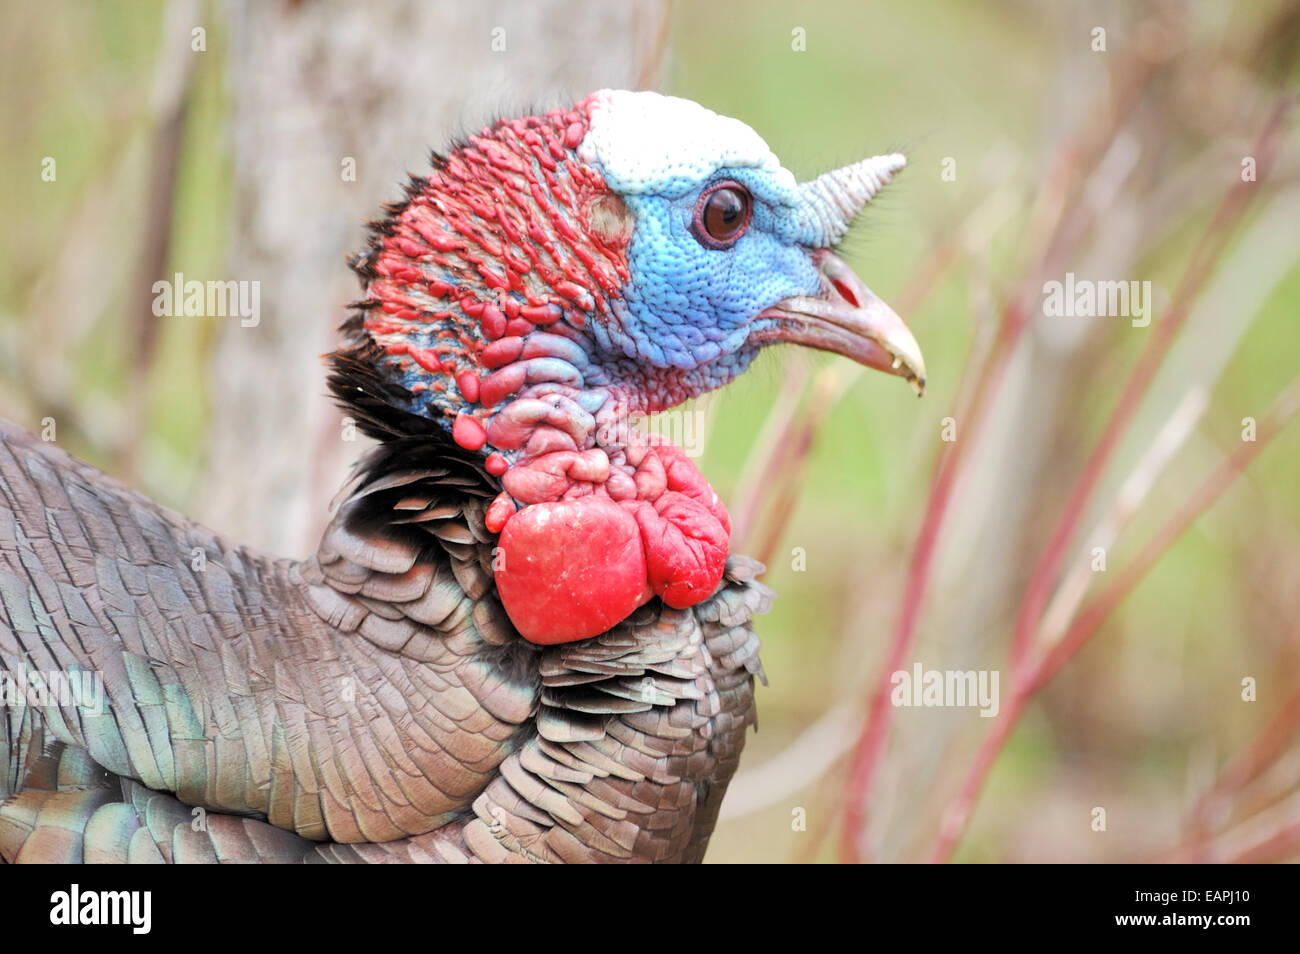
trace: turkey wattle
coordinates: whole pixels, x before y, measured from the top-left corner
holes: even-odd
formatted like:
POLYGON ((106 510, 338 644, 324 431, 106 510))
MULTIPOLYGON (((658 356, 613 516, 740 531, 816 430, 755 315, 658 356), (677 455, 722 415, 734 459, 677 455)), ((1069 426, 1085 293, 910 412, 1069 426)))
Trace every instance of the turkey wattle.
POLYGON ((0 659, 8 690, 0 699, 0 858, 11 861, 700 861, 754 714, 753 677, 761 672, 751 620, 771 599, 754 562, 728 553, 729 519, 720 499, 681 449, 645 437, 630 422, 728 383, 769 343, 803 343, 924 384, 921 351, 904 325, 830 250, 904 159, 882 155, 798 184, 751 128, 688 101, 646 92, 598 91, 573 108, 495 124, 435 161, 374 227, 369 248, 353 261, 365 292, 330 363, 332 392, 379 445, 359 464, 315 555, 301 562, 269 558, 221 538, 14 427, 0 425, 0 659), (102 698, 34 698, 31 687, 58 679, 102 688, 102 698))

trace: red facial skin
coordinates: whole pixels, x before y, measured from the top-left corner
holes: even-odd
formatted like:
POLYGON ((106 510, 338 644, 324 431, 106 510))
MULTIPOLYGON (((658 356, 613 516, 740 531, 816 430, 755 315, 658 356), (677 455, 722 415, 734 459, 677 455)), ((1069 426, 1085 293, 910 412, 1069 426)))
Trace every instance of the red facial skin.
POLYGON ((610 303, 629 276, 625 252, 631 224, 597 172, 573 153, 589 127, 585 103, 571 110, 499 123, 448 156, 395 215, 371 259, 365 327, 407 381, 409 391, 429 394, 428 414, 445 414, 459 446, 483 455, 485 470, 501 479, 504 490, 488 509, 487 528, 501 536, 494 572, 499 596, 520 634, 538 644, 580 640, 605 632, 655 595, 680 609, 712 595, 722 579, 730 531, 728 514, 711 487, 679 447, 649 440, 627 423, 629 410, 658 410, 651 399, 610 386, 589 387, 585 357, 574 345, 589 321, 614 321, 610 303), (599 390, 606 400, 593 416, 579 401, 599 390))

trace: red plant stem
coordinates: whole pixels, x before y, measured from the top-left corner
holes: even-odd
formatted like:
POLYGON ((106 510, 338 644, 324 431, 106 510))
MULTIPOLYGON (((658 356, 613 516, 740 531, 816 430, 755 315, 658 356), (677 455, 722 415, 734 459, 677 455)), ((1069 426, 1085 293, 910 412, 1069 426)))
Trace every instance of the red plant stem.
MULTIPOLYGON (((996 340, 979 371, 969 402, 959 414, 966 423, 966 440, 945 446, 936 467, 920 531, 910 560, 904 598, 887 660, 878 675, 865 724, 852 756, 847 785, 845 816, 840 839, 841 855, 850 863, 861 861, 858 840, 866 820, 866 800, 892 721, 888 698, 890 674, 900 666, 913 644, 920 607, 928 583, 935 547, 946 513, 965 446, 973 443, 982 423, 985 404, 1001 379, 1001 373, 1030 317, 1027 302, 1033 287, 1027 282, 1003 310, 996 340)), ((1139 58, 1124 69, 1105 134, 1092 141, 1070 141, 1060 151, 1049 174, 1047 187, 1040 191, 1031 228, 1034 239, 1026 247, 1046 249, 1039 262, 1040 271, 1050 263, 1068 256, 1086 232, 1076 227, 1067 237, 1061 211, 1068 202, 1072 183, 1081 181, 1102 157, 1104 150, 1130 115, 1156 72, 1156 63, 1139 58)))
POLYGON ((902 667, 915 641, 917 623, 940 533, 965 447, 972 443, 987 400, 1001 375, 987 372, 991 368, 999 368, 1009 355, 1022 323, 1017 319, 1022 300, 1016 299, 1005 311, 1000 335, 977 382, 967 410, 962 416, 967 422, 967 435, 963 440, 946 443, 941 451, 933 477, 920 530, 909 562, 903 599, 888 654, 875 683, 864 728, 852 755, 848 784, 848 796, 840 843, 841 855, 852 864, 860 861, 858 838, 866 818, 865 797, 892 723, 890 700, 890 675, 902 667))
POLYGON ((1248 864, 1258 864, 1283 861, 1291 858, 1300 846, 1300 822, 1285 827, 1276 832, 1264 841, 1241 853, 1238 856, 1226 859, 1229 863, 1248 864))
POLYGON ((757 550, 759 563, 769 566, 798 502, 799 490, 818 428, 829 410, 827 397, 818 394, 815 386, 814 393, 808 398, 812 405, 801 422, 797 433, 787 433, 785 442, 788 446, 788 453, 779 475, 780 481, 768 527, 757 550))
POLYGON ((795 400, 805 392, 807 373, 799 366, 790 366, 782 387, 787 399, 774 403, 742 471, 742 479, 736 491, 736 504, 731 509, 732 541, 737 545, 749 550, 751 535, 755 530, 764 498, 782 470, 785 460, 789 453, 790 435, 802 412, 802 399, 795 400))
MULTIPOLYGON (((1109 460, 1131 422, 1179 330, 1183 327, 1191 308, 1245 208, 1260 186, 1260 182, 1238 182, 1221 201, 1213 220, 1202 235, 1176 289, 1170 310, 1158 326, 1127 381, 1115 408, 1073 488, 1061 518, 1030 579, 1013 630, 1011 654, 1013 673, 1026 665, 1031 637, 1038 627, 1067 551, 1109 460)), ((1284 99, 1275 107, 1256 145, 1258 179, 1263 180, 1271 166, 1290 101, 1284 99)))
POLYGON ((1215 809, 1257 777, 1279 757, 1300 724, 1300 689, 1292 694, 1245 751, 1231 761, 1223 770, 1216 781, 1198 800, 1191 813, 1189 829, 1181 844, 1167 854, 1168 860, 1192 863, 1208 861, 1202 854, 1204 845, 1214 824, 1215 809))
MULTIPOLYGON (((1062 519, 1030 581, 1016 621, 1011 650, 1013 697, 984 741, 960 791, 944 817, 932 861, 947 861, 968 821, 971 810, 993 764, 1030 696, 1055 674, 1144 575, 1159 556, 1267 442, 1267 437, 1238 451, 1173 520, 1169 522, 1118 579, 1080 613, 1054 648, 1035 670, 1026 673, 1031 636, 1036 631, 1067 548, 1113 450, 1129 424, 1194 301, 1258 183, 1241 182, 1226 195, 1197 246, 1175 294, 1175 302, 1131 374, 1108 423, 1073 490, 1062 519)), ((1256 146, 1257 168, 1261 179, 1271 164, 1282 125, 1291 104, 1290 98, 1278 102, 1256 146)))
POLYGON ((939 864, 947 860, 966 827, 988 774, 1017 723, 1030 695, 1014 689, 1012 697, 999 714, 993 726, 983 739, 961 788, 942 816, 939 835, 931 861, 939 864))
MULTIPOLYGON (((904 314, 912 313, 921 305, 957 260, 958 244, 952 237, 941 242, 914 271, 898 300, 899 311, 904 314)), ((779 473, 790 456, 795 430, 811 441, 810 428, 832 408, 815 406, 815 394, 799 416, 792 414, 782 423, 778 438, 769 454, 764 473, 779 473)), ((777 501, 776 512, 760 549, 770 557, 793 510, 793 501, 787 496, 777 501)), ((740 522, 747 539, 757 521, 758 499, 756 494, 742 506, 740 522)), ((943 476, 944 461, 948 454, 937 463, 934 483, 951 484, 952 475, 943 476)), ((924 582, 916 590, 915 600, 918 606, 924 582)), ((942 518, 940 514, 935 517, 935 537, 942 518)), ((873 715, 868 726, 884 722, 873 715)), ((909 630, 914 626, 915 608, 911 620, 906 623, 909 630)), ((851 819, 855 813, 851 803, 846 810, 851 819)), ((927 573, 922 569, 916 575, 922 581, 927 573)), ((954 445, 945 445, 945 450, 952 449, 954 445)), ((950 229, 950 234, 956 234, 957 229, 950 229)), ((873 713, 877 704, 873 701, 873 713)), ((856 854, 856 847, 850 853, 856 854)), ((860 740, 859 752, 863 744, 860 740)))
POLYGON ((1255 442, 1246 442, 1227 458, 1167 522, 1158 530, 1137 555, 1096 598, 1077 615, 1061 639, 1031 671, 1012 679, 1012 697, 983 741, 965 779, 943 819, 931 860, 938 863, 947 861, 958 843, 993 765, 1028 702, 1088 640, 1123 599, 1128 596, 1170 546, 1203 513, 1300 410, 1300 378, 1295 379, 1275 401, 1259 428, 1255 442))
POLYGON ((865 729, 853 753, 848 786, 850 795, 841 832, 841 852, 851 864, 860 861, 858 839, 865 822, 865 799, 857 796, 866 791, 887 737, 891 722, 889 701, 890 685, 888 674, 901 669, 914 641, 916 622, 929 574, 929 567, 952 488, 958 454, 955 448, 941 458, 908 570, 904 598, 889 652, 881 671, 884 676, 876 681, 870 702, 865 729))
POLYGON ((1280 395, 1259 427, 1256 441, 1243 442, 1197 490, 1172 518, 1163 525, 1132 561, 1075 619, 1062 637, 1034 670, 1028 689, 1034 692, 1051 679, 1097 627, 1131 591, 1165 551, 1223 492, 1241 472, 1300 410, 1300 379, 1296 379, 1280 395))

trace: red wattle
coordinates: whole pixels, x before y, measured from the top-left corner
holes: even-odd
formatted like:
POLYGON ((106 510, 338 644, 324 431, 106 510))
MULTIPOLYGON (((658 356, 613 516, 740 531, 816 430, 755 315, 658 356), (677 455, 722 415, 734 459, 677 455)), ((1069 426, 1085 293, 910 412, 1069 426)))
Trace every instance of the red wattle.
POLYGON ((716 590, 723 575, 728 549, 729 533, 723 522, 700 501, 676 491, 666 491, 653 502, 629 501, 623 505, 634 514, 644 543, 648 581, 657 595, 674 608, 686 608, 704 600, 716 590))
POLYGON ((509 517, 500 536, 500 550, 495 577, 499 598, 519 633, 534 643, 551 644, 581 640, 607 631, 652 597, 641 533, 632 514, 606 496, 593 494, 581 498, 532 505, 509 517))
POLYGON ((647 448, 630 478, 608 468, 607 458, 599 451, 553 453, 510 469, 505 476, 506 489, 488 510, 487 528, 500 534, 501 557, 496 570, 498 593, 517 630, 533 643, 550 644, 581 640, 606 631, 656 594, 674 608, 688 608, 711 595, 721 582, 728 550, 730 522, 724 506, 704 477, 679 448, 666 444, 647 448), (526 505, 516 513, 511 497, 526 505), (584 495, 573 493, 582 485, 592 489, 584 495))

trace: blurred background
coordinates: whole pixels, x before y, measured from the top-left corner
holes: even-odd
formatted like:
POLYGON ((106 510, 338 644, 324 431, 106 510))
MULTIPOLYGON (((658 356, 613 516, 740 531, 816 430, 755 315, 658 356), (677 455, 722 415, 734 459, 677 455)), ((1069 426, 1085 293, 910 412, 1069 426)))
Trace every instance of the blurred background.
POLYGON ((699 404, 709 424, 701 468, 732 508, 736 548, 763 558, 780 600, 761 626, 769 688, 709 852, 709 861, 974 861, 1293 860, 1300 852, 1300 428, 1286 427, 1300 394, 1300 163, 1292 98, 1300 72, 1300 2, 759 2, 279 2, 4 3, 0 59, 0 414, 38 432, 53 417, 60 445, 222 533, 294 557, 313 550, 332 496, 360 445, 342 441, 319 362, 358 288, 344 261, 406 173, 427 170, 427 151, 498 116, 571 102, 601 86, 661 89, 747 121, 800 178, 895 147, 911 164, 872 205, 843 248, 851 266, 910 323, 926 354, 930 387, 920 402, 898 381, 811 353, 769 353, 749 375, 699 404), (929 670, 997 670, 1001 712, 890 706, 889 673, 919 663, 929 670), (152 283, 179 272, 194 280, 259 280, 261 320, 154 317, 152 283), (1093 280, 1151 282, 1152 322, 1045 315, 1043 285, 1070 273, 1093 280))

